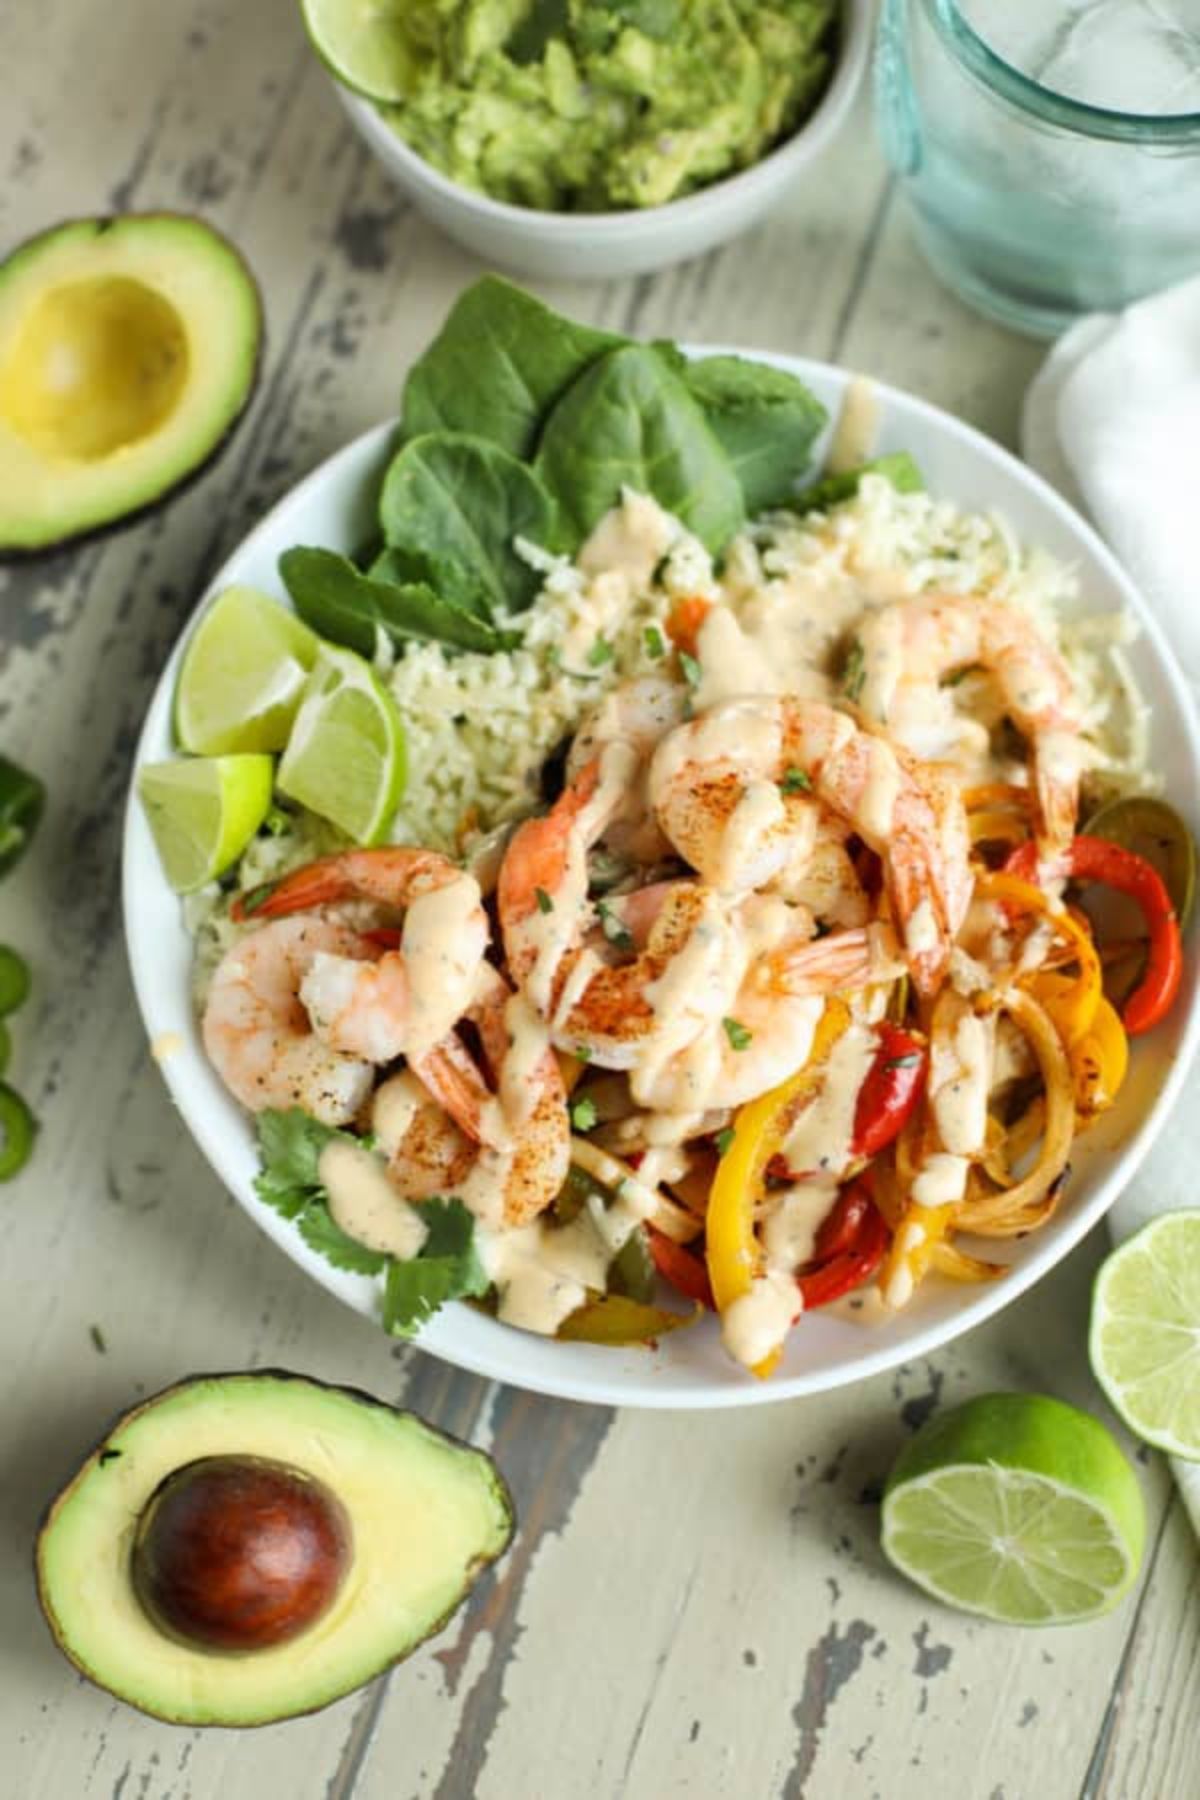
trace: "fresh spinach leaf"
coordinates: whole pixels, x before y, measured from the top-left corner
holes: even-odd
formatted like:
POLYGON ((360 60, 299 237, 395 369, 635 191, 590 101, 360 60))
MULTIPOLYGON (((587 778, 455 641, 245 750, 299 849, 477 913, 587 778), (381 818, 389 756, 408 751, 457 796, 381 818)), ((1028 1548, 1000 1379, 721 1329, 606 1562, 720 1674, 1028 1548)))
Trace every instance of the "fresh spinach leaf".
POLYGON ((487 275, 466 290, 453 307, 437 337, 410 370, 404 389, 401 423, 407 439, 442 429, 469 432, 495 443, 517 457, 531 457, 547 413, 572 382, 598 356, 627 340, 561 316, 530 294, 498 276, 487 275))
POLYGON ((426 1240, 416 1256, 402 1261, 392 1259, 388 1267, 383 1306, 383 1325, 389 1333, 408 1338, 448 1299, 483 1296, 490 1284, 474 1242, 474 1217, 459 1199, 434 1199, 422 1202, 419 1211, 428 1228, 426 1240))
POLYGON ((798 482, 808 466, 813 444, 827 421, 826 410, 800 379, 779 369, 736 356, 720 355, 687 361, 682 372, 687 386, 704 411, 709 426, 731 460, 741 486, 746 511, 749 516, 794 499, 798 482))
POLYGON ((684 382, 651 346, 629 345, 607 353, 580 376, 550 413, 542 436, 535 466, 580 538, 585 536, 627 487, 651 495, 696 534, 711 552, 718 553, 745 521, 741 490, 735 471, 684 382))
POLYGON ((415 639, 488 653, 504 646, 505 638, 489 624, 441 597, 426 583, 381 581, 358 570, 347 558, 326 549, 296 546, 280 555, 279 570, 299 617, 323 638, 349 647, 370 659, 375 651, 378 626, 399 646, 415 639))
POLYGON ((380 501, 380 516, 387 544, 427 569, 434 586, 449 601, 486 616, 527 606, 538 592, 542 577, 517 554, 513 542, 518 535, 547 548, 559 548, 561 534, 555 502, 533 469, 485 438, 446 430, 417 437, 403 447, 387 469, 380 501))
POLYGON ((304 1241, 337 1268, 364 1274, 379 1273, 389 1258, 358 1243, 341 1230, 328 1210, 327 1195, 318 1173, 321 1152, 331 1140, 342 1138, 358 1144, 359 1140, 319 1122, 299 1108, 285 1110, 267 1109, 257 1115, 261 1168, 253 1183, 259 1198, 287 1219, 294 1220, 304 1241))
POLYGON ((870 460, 855 468, 824 477, 800 493, 791 504, 801 513, 819 509, 823 510, 849 499, 857 493, 862 477, 868 474, 882 475, 901 493, 924 492, 925 483, 919 467, 909 452, 899 451, 870 460))

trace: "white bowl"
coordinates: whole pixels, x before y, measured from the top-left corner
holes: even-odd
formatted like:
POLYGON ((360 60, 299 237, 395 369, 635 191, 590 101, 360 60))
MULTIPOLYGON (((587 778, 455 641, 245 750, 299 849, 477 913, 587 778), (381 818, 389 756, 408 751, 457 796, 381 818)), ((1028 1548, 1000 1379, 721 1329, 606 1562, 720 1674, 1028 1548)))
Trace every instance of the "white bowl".
MULTIPOLYGON (((1200 1037, 1195 934, 1187 947, 1182 997, 1165 1025, 1137 1044, 1121 1102, 1079 1142, 1065 1203, 1049 1224, 1011 1247, 1011 1274, 979 1288, 927 1280, 906 1309, 879 1326, 817 1311, 793 1332, 776 1376, 760 1384, 726 1357, 713 1319, 664 1339, 656 1352, 542 1340, 459 1303, 446 1309, 420 1334, 421 1347, 457 1366, 539 1392, 605 1404, 700 1408, 759 1404, 835 1387, 923 1355, 997 1312, 1059 1262, 1104 1213, 1131 1176, 1165 1119, 1200 1037)), ((880 451, 910 450, 933 491, 968 509, 1000 511, 1020 536, 1079 568, 1087 611, 1129 610, 1144 627, 1129 659, 1154 708, 1153 761, 1175 806, 1193 813, 1200 788, 1200 736, 1184 686, 1163 635, 1125 574, 1095 534, 1045 482, 977 431, 911 395, 881 386, 880 451)), ((258 1167, 253 1128, 203 1056, 189 995, 191 948, 177 899, 163 877, 147 826, 132 788, 126 814, 123 875, 126 936, 135 986, 150 1041, 179 1047, 159 1064, 181 1116, 224 1184, 261 1227, 322 1285, 369 1318, 379 1317, 376 1282, 336 1271, 304 1244, 293 1227, 257 1200, 251 1184, 258 1167)), ((395 434, 391 422, 368 432, 324 463, 285 497, 229 558, 209 592, 242 581, 284 598, 275 563, 281 551, 300 541, 352 552, 370 536, 373 498, 395 434)), ((134 767, 172 755, 171 704, 185 633, 162 674, 141 734, 134 767)), ((825 364, 753 351, 755 357, 801 376, 836 418, 847 376, 825 364)))
POLYGON ((715 182, 694 194, 661 206, 604 213, 555 213, 500 202, 451 180, 409 147, 369 101, 334 83, 353 124, 394 179, 409 192, 416 206, 456 241, 492 265, 548 280, 608 279, 658 269, 712 248, 754 225, 823 149, 851 105, 869 58, 872 0, 843 0, 841 36, 832 77, 814 112, 790 139, 745 171, 715 182))

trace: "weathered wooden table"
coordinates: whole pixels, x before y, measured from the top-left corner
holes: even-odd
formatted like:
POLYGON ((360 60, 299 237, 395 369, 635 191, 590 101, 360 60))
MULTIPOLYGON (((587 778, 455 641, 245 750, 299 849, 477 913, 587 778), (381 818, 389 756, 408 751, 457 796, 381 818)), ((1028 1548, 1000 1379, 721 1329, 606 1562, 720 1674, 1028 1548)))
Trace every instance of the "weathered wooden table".
MULTIPOLYGON (((156 673, 203 583, 244 530, 298 475, 389 409, 404 368, 476 267, 410 211, 354 139, 287 3, 0 0, 0 248, 68 213, 163 207, 199 209, 234 236, 259 272, 269 313, 270 354, 252 411, 223 460, 195 488, 134 530, 0 575, 0 744, 47 778, 52 803, 35 851, 3 892, 3 937, 24 949, 37 972, 36 996, 17 1023, 14 1074, 43 1119, 36 1161, 4 1195, 0 1378, 5 1397, 0 1527, 0 1794, 7 1800, 184 1800, 316 1800, 464 1800, 799 1796, 1182 1800, 1200 1793, 1200 1608, 1196 1547, 1160 1461, 1141 1454, 1150 1544, 1138 1590, 1105 1622, 1047 1633, 1007 1631, 938 1609, 890 1574, 877 1549, 878 1485, 898 1447, 931 1409, 988 1387, 1045 1388, 1100 1410, 1083 1351, 1089 1282, 1105 1245, 1098 1235, 997 1321, 932 1359, 827 1398, 715 1417, 603 1412, 495 1388, 387 1341, 294 1269, 222 1193, 172 1111, 135 1013, 121 937, 117 849, 132 746, 156 673), (29 1559, 39 1508, 114 1410, 190 1371, 280 1364, 363 1385, 493 1449, 514 1488, 523 1525, 511 1555, 442 1636, 387 1678, 316 1717, 251 1733, 195 1732, 152 1723, 83 1684, 54 1650, 35 1607, 29 1559)), ((606 326, 791 349, 838 360, 917 390, 1009 442, 1038 350, 960 309, 921 264, 884 173, 864 104, 810 178, 762 229, 718 254, 650 280, 549 290, 552 300, 606 326)))

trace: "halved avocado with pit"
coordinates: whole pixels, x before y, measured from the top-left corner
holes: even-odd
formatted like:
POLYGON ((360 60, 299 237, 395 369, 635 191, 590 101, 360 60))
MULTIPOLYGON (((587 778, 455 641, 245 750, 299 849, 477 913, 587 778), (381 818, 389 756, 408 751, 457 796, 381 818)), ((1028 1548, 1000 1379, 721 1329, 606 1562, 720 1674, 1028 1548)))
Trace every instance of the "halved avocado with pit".
POLYGON ((254 388, 262 337, 262 309, 255 280, 234 246, 203 221, 182 214, 149 214, 75 220, 57 226, 23 243, 0 264, 0 555, 36 551, 119 521, 155 503, 207 462, 236 423, 254 388))
POLYGON ((514 1529, 511 1497, 491 1458, 366 1395, 282 1371, 197 1377, 168 1389, 122 1416, 51 1506, 37 1541, 38 1598, 59 1645, 81 1672, 121 1699, 161 1719, 191 1725, 256 1726, 318 1709, 371 1679, 438 1630, 465 1598, 480 1571, 505 1551, 514 1529))

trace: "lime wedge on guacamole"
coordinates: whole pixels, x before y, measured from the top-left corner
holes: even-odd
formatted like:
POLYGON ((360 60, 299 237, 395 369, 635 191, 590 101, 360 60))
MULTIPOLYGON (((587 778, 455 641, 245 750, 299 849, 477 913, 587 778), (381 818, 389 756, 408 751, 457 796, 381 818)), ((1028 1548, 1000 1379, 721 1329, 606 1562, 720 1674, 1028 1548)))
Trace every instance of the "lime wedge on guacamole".
POLYGON ((1144 1510, 1136 1476, 1109 1431, 1089 1414, 1045 1395, 1002 1393, 979 1397, 930 1422, 917 1433, 892 1470, 884 1492, 882 1548, 893 1565, 940 1601, 1004 1623, 1034 1625, 1068 1624, 1108 1612, 1134 1582, 1144 1543, 1144 1510))
POLYGON ((243 754, 218 757, 183 758, 144 766, 138 774, 138 792, 168 881, 179 892, 190 892, 213 880, 236 861, 266 816, 272 797, 273 758, 263 754, 243 754))
POLYGON ((401 721, 390 696, 368 663, 351 651, 322 644, 277 774, 279 790, 338 827, 359 845, 377 844, 385 835, 403 789, 406 771, 405 743, 401 721))
POLYGON ((208 756, 283 749, 319 646, 319 638, 286 607, 251 588, 236 585, 222 592, 206 611, 187 644, 175 697, 175 730, 182 749, 208 756))
POLYGON ((315 51, 337 79, 363 95, 380 102, 399 102, 411 92, 416 67, 406 24, 413 11, 411 0, 300 0, 303 19, 315 51))

